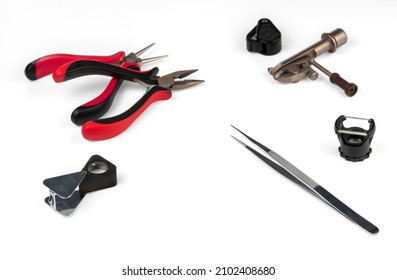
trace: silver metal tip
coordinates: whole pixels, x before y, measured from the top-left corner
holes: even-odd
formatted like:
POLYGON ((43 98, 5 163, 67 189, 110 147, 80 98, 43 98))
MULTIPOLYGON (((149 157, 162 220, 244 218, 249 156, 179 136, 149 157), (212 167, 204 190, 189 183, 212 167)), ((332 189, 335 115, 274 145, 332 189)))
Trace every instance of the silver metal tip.
POLYGON ((248 146, 243 142, 231 135, 230 136, 243 146, 246 147, 248 146))
POLYGON ((204 80, 184 80, 180 81, 177 81, 173 83, 170 87, 173 89, 183 89, 194 86, 200 84, 204 82, 204 80))
POLYGON ((176 75, 174 76, 177 78, 183 78, 192 74, 193 73, 197 72, 199 70, 197 69, 194 69, 190 70, 183 70, 175 72, 176 75))
POLYGON ((163 56, 159 56, 148 58, 140 59, 140 62, 141 64, 151 62, 162 59, 168 57, 168 55, 161 55, 163 56))
POLYGON ((150 45, 135 53, 136 57, 138 57, 143 53, 152 47, 155 43, 154 43, 150 44, 150 45))
POLYGON ((247 135, 245 134, 240 130, 233 125, 231 123, 230 126, 245 136, 247 135))

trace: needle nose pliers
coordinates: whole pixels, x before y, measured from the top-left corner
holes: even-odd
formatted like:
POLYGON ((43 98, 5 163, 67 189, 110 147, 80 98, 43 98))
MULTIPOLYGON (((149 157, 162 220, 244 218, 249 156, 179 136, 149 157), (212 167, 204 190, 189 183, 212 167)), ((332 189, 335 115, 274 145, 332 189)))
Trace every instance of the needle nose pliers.
MULTIPOLYGON (((91 120, 83 124, 82 129, 83 137, 89 140, 105 140, 116 136, 124 131, 154 102, 160 100, 169 100, 172 96, 171 89, 184 89, 205 82, 202 80, 177 80, 188 76, 198 70, 186 70, 178 71, 162 76, 156 76, 158 72, 158 68, 156 67, 148 71, 143 71, 120 67, 96 61, 74 61, 59 68, 53 73, 53 77, 56 82, 61 82, 82 76, 96 74, 110 76, 120 81, 127 80, 139 83, 145 85, 147 89, 146 93, 131 107, 126 111, 113 117, 96 120, 91 120)), ((118 90, 112 90, 114 94, 118 90)))
MULTIPOLYGON (((72 122, 78 125, 82 125, 90 120, 94 120, 98 119, 104 115, 109 109, 117 93, 124 80, 116 78, 112 78, 108 85, 102 93, 98 96, 92 100, 78 107, 72 112, 71 117, 72 122)), ((135 53, 132 52, 124 58, 122 64, 119 66, 122 68, 126 68, 135 70, 139 70, 143 63, 151 62, 168 56, 166 55, 142 59, 138 57, 154 45, 154 43, 135 53)), ((61 69, 68 69, 71 65, 75 65, 77 61, 71 61, 63 65, 61 69)), ((158 68, 156 68, 148 75, 156 75, 158 72, 158 68)))
POLYGON ((147 89, 144 95, 131 107, 126 111, 118 115, 111 117, 87 122, 82 127, 82 131, 83 137, 89 140, 103 140, 114 137, 126 130, 149 106, 156 101, 163 100, 169 100, 172 96, 171 89, 182 89, 202 83, 204 81, 198 80, 188 80, 176 81, 176 79, 182 78, 195 72, 198 70, 185 70, 171 73, 167 75, 159 77, 153 77, 152 84, 147 85, 147 89))
POLYGON ((89 140, 103 140, 114 137, 126 130, 153 102, 160 100, 168 100, 172 97, 171 89, 183 89, 205 82, 202 80, 194 80, 190 79, 182 80, 177 80, 188 76, 198 70, 186 70, 178 71, 162 76, 157 76, 159 69, 156 67, 147 71, 142 71, 134 64, 124 64, 119 66, 92 60, 78 60, 63 65, 54 71, 53 78, 56 82, 62 82, 79 77, 87 75, 102 75, 114 77, 109 85, 114 81, 118 86, 114 85, 107 91, 96 98, 101 103, 109 103, 114 97, 122 81, 127 80, 145 85, 147 89, 146 93, 131 107, 125 112, 113 117, 102 119, 98 119, 89 114, 90 118, 82 118, 78 107, 75 111, 75 117, 72 113, 72 118, 79 119, 79 123, 83 123, 82 130, 83 137, 89 140))
MULTIPOLYGON (((120 65, 120 67, 139 70, 143 63, 151 62, 166 57, 166 55, 141 59, 140 56, 154 45, 154 42, 148 46, 136 52, 132 52, 127 55, 122 51, 110 56, 81 55, 67 54, 51 54, 37 59, 28 64, 25 69, 25 74, 27 78, 33 81, 48 75, 54 72, 60 67, 81 60, 99 61, 105 63, 111 63, 115 65, 120 65)), ((113 101, 115 94, 121 85, 123 81, 116 78, 113 78, 103 92, 96 98, 80 106, 74 110, 71 116, 71 121, 77 125, 81 125, 90 120, 98 119, 108 111, 113 101)))
POLYGON ((53 79, 57 82, 62 82, 85 75, 103 75, 113 77, 108 85, 102 93, 92 100, 80 106, 73 111, 71 118, 73 123, 79 125, 83 125, 82 129, 82 133, 85 138, 91 140, 104 140, 115 136, 121 133, 129 127, 149 105, 158 100, 166 100, 171 98, 171 89, 182 89, 202 83, 202 80, 177 80, 185 77, 197 71, 198 70, 188 70, 178 71, 162 76, 158 76, 159 69, 156 67, 146 71, 141 70, 142 63, 160 59, 167 56, 161 56, 142 59, 138 57, 155 44, 152 44, 135 53, 131 53, 125 57, 125 52, 119 52, 111 56, 86 56, 66 54, 55 54, 42 57, 28 64, 25 70, 25 74, 29 80, 36 80, 52 73, 53 79), (127 80, 145 85, 147 89, 146 93, 129 109, 123 113, 110 118, 100 119, 109 109, 117 92, 124 80, 127 80))

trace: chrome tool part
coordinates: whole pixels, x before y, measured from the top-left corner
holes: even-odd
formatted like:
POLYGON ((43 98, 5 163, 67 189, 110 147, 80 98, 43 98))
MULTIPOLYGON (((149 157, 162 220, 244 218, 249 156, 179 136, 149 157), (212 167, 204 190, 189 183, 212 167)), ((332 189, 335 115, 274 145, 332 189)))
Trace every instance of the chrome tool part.
POLYGON ((141 55, 153 46, 156 43, 153 43, 149 45, 141 50, 137 51, 136 53, 132 52, 123 58, 121 62, 132 62, 137 64, 140 66, 142 66, 142 64, 151 62, 162 59, 166 57, 168 57, 168 55, 165 55, 142 59, 138 57, 141 55))
POLYGON ((58 211, 64 215, 70 215, 81 201, 82 197, 79 190, 79 186, 85 177, 87 173, 84 171, 74 173, 60 176, 47 179, 43 181, 44 185, 49 188, 50 195, 44 201, 49 205, 55 210, 58 211))
POLYGON ((329 80, 344 90, 345 94, 350 97, 355 95, 358 89, 357 85, 350 83, 345 80, 337 73, 332 73, 313 59, 325 52, 329 52, 331 53, 335 52, 337 48, 343 45, 347 42, 347 35, 342 29, 338 28, 331 32, 322 34, 321 40, 296 54, 273 67, 268 69, 269 73, 278 81, 284 83, 295 83, 307 77, 312 80, 316 80, 318 76, 317 72, 311 68, 311 64, 331 78, 329 80))
POLYGON ((315 196, 358 225, 367 231, 373 234, 379 232, 379 229, 374 225, 358 214, 341 201, 334 196, 305 174, 285 159, 276 153, 247 135, 235 127, 231 126, 238 131, 254 144, 256 145, 260 152, 252 148, 243 142, 232 136, 237 141, 271 167, 284 176, 297 184, 314 195, 315 196))
POLYGON ((55 210, 66 216, 72 214, 87 193, 115 186, 117 182, 116 166, 100 156, 94 155, 89 160, 84 167, 82 171, 43 180, 44 185, 49 188, 50 195, 44 201, 55 210))
POLYGON ((375 122, 373 119, 366 119, 362 118, 350 117, 342 115, 335 122, 334 130, 337 135, 340 145, 338 149, 340 153, 341 157, 345 158, 346 160, 355 162, 360 161, 367 159, 370 155, 372 151, 370 146, 376 129, 375 122), (346 127, 343 123, 348 119, 353 119, 365 123, 370 125, 368 129, 358 126, 346 127))
POLYGON ((176 79, 181 79, 186 77, 198 71, 198 69, 195 69, 191 70, 182 70, 170 73, 166 75, 159 77, 154 78, 157 80, 157 85, 169 89, 183 89, 200 84, 204 82, 204 80, 196 80, 192 79, 182 80, 178 80, 176 79))

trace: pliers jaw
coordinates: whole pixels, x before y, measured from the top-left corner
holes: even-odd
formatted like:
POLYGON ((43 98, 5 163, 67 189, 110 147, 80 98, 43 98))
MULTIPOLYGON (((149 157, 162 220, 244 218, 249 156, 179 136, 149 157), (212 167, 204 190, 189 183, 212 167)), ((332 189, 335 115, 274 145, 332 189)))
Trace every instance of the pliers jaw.
POLYGON ((204 82, 204 80, 196 80, 190 79, 178 81, 176 81, 176 79, 180 79, 188 76, 197 71, 198 71, 198 69, 195 69, 191 70, 184 70, 173 72, 163 76, 155 78, 157 79, 157 85, 158 85, 165 88, 172 89, 183 89, 200 84, 204 82))
POLYGON ((123 58, 122 62, 130 62, 138 64, 140 66, 142 66, 142 64, 154 61, 167 57, 169 55, 165 55, 154 57, 141 59, 139 56, 149 49, 155 44, 153 43, 139 51, 135 52, 137 53, 132 52, 123 58))

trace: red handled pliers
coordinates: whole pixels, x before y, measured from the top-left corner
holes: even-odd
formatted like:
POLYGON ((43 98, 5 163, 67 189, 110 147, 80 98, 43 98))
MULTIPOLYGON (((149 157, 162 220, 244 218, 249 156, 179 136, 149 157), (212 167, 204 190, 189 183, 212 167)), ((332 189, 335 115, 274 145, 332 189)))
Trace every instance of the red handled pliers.
POLYGON ((166 100, 172 98, 171 89, 182 89, 196 85, 205 81, 201 80, 186 80, 176 81, 176 79, 183 78, 197 71, 198 70, 190 70, 178 71, 162 76, 156 76, 158 72, 158 68, 156 67, 148 71, 144 71, 136 70, 96 61, 82 60, 66 64, 60 67, 53 73, 53 77, 56 82, 61 82, 87 75, 91 75, 95 74, 100 75, 110 76, 120 81, 127 80, 143 84, 147 86, 147 91, 133 106, 123 113, 113 117, 103 119, 87 121, 82 128, 83 137, 89 140, 105 140, 116 136, 126 130, 148 107, 152 103, 159 100, 166 100))
POLYGON ((33 61, 26 66, 25 71, 25 76, 30 80, 36 80, 53 73, 57 68, 67 63, 78 60, 91 60, 120 65, 124 62, 132 62, 140 64, 146 62, 155 60, 163 57, 158 57, 143 59, 138 58, 140 55, 154 45, 154 43, 135 53, 131 53, 126 56, 124 51, 120 51, 112 55, 106 56, 85 55, 65 54, 53 54, 44 56, 33 61))
MULTIPOLYGON (((62 66, 68 68, 73 63, 80 60, 86 61, 87 60, 108 63, 112 63, 121 67, 131 69, 140 70, 140 66, 144 63, 160 59, 166 57, 166 55, 142 59, 138 57, 154 45, 154 43, 146 47, 136 53, 132 52, 126 56, 123 51, 117 53, 111 56, 90 56, 66 54, 53 54, 42 57, 28 64, 25 70, 26 77, 31 80, 36 80, 52 73, 62 66)), ((81 125, 88 121, 98 119, 107 112, 111 105, 115 96, 123 81, 113 77, 103 92, 96 98, 80 106, 74 110, 71 116, 71 121, 77 125, 81 125)), ((151 73, 153 76, 157 74, 158 70, 151 73)))

